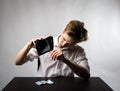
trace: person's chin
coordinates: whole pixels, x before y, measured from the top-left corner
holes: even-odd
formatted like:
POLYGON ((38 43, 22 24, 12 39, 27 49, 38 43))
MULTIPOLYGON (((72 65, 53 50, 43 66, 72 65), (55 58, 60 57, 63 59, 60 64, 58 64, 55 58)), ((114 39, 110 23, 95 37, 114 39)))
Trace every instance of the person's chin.
POLYGON ((59 46, 60 48, 64 48, 66 46, 59 46))
POLYGON ((65 48, 62 46, 60 46, 60 48, 65 48))
POLYGON ((61 46, 61 48, 65 48, 70 46, 61 46))
POLYGON ((62 48, 69 47, 67 46, 62 46, 62 45, 58 47, 62 48))

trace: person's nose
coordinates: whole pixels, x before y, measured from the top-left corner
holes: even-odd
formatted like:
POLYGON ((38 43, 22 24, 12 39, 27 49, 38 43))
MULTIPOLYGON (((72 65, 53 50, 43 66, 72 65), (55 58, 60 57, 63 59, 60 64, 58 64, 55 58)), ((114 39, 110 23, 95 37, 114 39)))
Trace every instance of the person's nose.
POLYGON ((67 42, 65 40, 62 44, 62 46, 66 46, 67 44, 67 42))

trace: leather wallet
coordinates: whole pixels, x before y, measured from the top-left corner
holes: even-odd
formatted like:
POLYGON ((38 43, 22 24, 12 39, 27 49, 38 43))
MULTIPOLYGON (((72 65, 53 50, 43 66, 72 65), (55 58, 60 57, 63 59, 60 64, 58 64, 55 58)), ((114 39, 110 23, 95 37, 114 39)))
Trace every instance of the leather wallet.
POLYGON ((53 50, 53 44, 54 46, 53 41, 53 37, 51 36, 47 37, 46 39, 38 40, 35 41, 35 45, 37 50, 38 55, 41 55, 52 50, 53 50))

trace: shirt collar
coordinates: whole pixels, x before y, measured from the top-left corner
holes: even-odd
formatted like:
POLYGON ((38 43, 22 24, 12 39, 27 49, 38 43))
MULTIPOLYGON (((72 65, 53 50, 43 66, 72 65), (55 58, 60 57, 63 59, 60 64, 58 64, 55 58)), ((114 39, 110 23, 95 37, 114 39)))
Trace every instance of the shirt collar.
POLYGON ((58 47, 58 38, 59 36, 55 37, 54 36, 53 42, 54 40, 54 47, 58 47))
MULTIPOLYGON (((60 36, 60 35, 56 37, 55 36, 53 40, 54 42, 54 47, 58 47, 58 39, 60 36)), ((62 50, 69 49, 71 49, 69 47, 66 47, 62 48, 62 50)))

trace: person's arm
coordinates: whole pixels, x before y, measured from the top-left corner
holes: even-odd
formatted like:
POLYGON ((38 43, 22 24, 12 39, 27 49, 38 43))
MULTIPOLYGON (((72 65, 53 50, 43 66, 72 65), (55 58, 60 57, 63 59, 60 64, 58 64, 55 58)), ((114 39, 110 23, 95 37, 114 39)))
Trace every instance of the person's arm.
POLYGON ((16 56, 15 61, 15 65, 21 65, 25 63, 27 61, 25 59, 27 54, 31 48, 32 48, 34 44, 33 44, 32 40, 30 41, 20 50, 16 56))
MULTIPOLYGON (((33 39, 26 44, 18 53, 16 56, 15 61, 15 65, 21 65, 27 62, 28 61, 27 56, 27 55, 31 48, 35 48, 35 43, 33 43, 37 40, 41 40, 46 38, 44 37, 38 37, 34 39, 33 39)), ((35 55, 34 54, 34 56, 35 56, 35 55)), ((38 55, 37 54, 37 56, 38 56, 38 55)))
POLYGON ((64 58, 64 63, 66 63, 73 71, 74 72, 79 76, 86 79, 90 78, 90 74, 89 69, 86 68, 80 65, 79 65, 73 61, 72 61, 65 59, 64 58))
POLYGON ((72 61, 69 60, 65 58, 61 50, 59 49, 57 50, 55 50, 51 51, 51 56, 53 60, 57 59, 64 62, 66 64, 72 69, 74 73, 75 73, 79 76, 85 79, 87 79, 91 76, 90 75, 89 69, 86 68, 82 66, 77 64, 76 62, 72 61))

